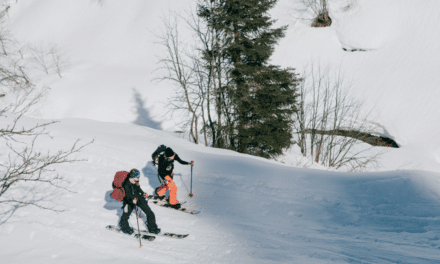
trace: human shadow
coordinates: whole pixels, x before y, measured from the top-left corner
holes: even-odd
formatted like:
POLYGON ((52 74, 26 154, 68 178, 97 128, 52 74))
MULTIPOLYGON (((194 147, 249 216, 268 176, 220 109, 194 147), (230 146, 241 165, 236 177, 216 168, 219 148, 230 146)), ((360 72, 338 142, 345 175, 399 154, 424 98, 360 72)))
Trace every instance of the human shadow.
POLYGON ((157 169, 158 168, 153 165, 152 161, 148 161, 145 166, 146 167, 142 168, 142 172, 147 179, 148 179, 150 185, 154 190, 162 184, 159 179, 157 169))
MULTIPOLYGON (((111 211, 114 210, 117 216, 117 220, 118 221, 113 224, 114 225, 119 227, 119 222, 123 213, 123 202, 115 200, 116 199, 111 198, 110 193, 111 195, 112 190, 106 192, 104 199, 106 203, 103 207, 106 209, 111 211)), ((142 220, 144 224, 147 220, 145 213, 142 212, 142 210, 137 210, 139 211, 133 210, 130 216, 134 214, 138 214, 139 212, 139 216, 143 219, 142 220)))
POLYGON ((186 190, 189 195, 190 191, 188 188, 188 187, 183 179, 182 174, 180 173, 176 173, 178 174, 174 174, 174 178, 180 177, 181 183, 182 181, 183 186, 186 190))
POLYGON ((152 117, 151 118, 150 110, 144 106, 146 105, 141 97, 141 95, 135 88, 134 90, 133 88, 135 105, 137 116, 136 120, 133 123, 137 125, 149 127, 155 129, 160 130, 162 129, 161 124, 161 122, 154 121, 152 117))
POLYGON ((117 222, 114 224, 117 226, 119 225, 119 221, 122 215, 123 211, 122 207, 123 203, 112 198, 110 195, 112 192, 112 190, 106 191, 104 199, 106 203, 103 207, 108 210, 114 210, 118 218, 117 222))

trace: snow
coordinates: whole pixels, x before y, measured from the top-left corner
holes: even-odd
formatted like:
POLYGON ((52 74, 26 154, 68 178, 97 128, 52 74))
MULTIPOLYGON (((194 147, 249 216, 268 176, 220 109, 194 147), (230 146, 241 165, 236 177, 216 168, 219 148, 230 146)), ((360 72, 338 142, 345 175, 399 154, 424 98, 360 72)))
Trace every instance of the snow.
MULTIPOLYGON (((440 246, 439 230, 440 182, 439 173, 412 170, 354 174, 295 168, 260 158, 196 145, 158 130, 129 124, 109 123, 78 119, 64 119, 50 129, 54 139, 42 138, 40 144, 53 151, 61 147, 66 148, 78 138, 85 142, 96 140, 81 152, 81 157, 87 157, 88 161, 60 166, 56 169, 71 181, 69 188, 77 193, 64 192, 55 200, 60 207, 70 210, 59 214, 34 208, 20 209, 12 214, 1 213, 0 258, 10 263, 23 263, 37 260, 42 263, 132 263, 143 261, 154 263, 323 263, 382 262, 433 263, 440 260, 438 253, 440 246), (159 227, 166 231, 191 234, 188 238, 179 241, 158 236, 154 242, 143 242, 144 246, 139 249, 137 240, 107 231, 104 226, 118 223, 121 212, 121 203, 110 198, 111 182, 116 171, 137 168, 141 171, 141 186, 150 195, 159 184, 154 167, 149 162, 151 153, 163 142, 172 147, 185 160, 194 160, 193 185, 194 197, 189 199, 190 167, 176 164, 174 179, 179 189, 178 200, 187 202, 185 206, 203 211, 197 216, 152 205, 159 227)), ((30 125, 41 120, 25 119, 23 124, 30 125)), ((130 220, 132 226, 137 227, 134 213, 130 220)), ((50 194, 49 189, 38 189, 35 191, 50 194)))
MULTIPOLYGON (((68 211, 59 214, 32 207, 19 209, 0 207, 0 263, 42 263, 239 263, 438 263, 440 244, 439 226, 440 186, 440 127, 436 121, 440 115, 437 105, 440 61, 439 56, 438 1, 400 1, 358 0, 348 11, 342 11, 348 1, 334 0, 330 14, 334 22, 330 28, 310 28, 303 22, 295 22, 288 12, 292 12, 292 1, 281 1, 274 12, 281 23, 290 22, 288 33, 277 48, 273 58, 274 63, 303 70, 312 59, 339 67, 354 81, 356 94, 380 111, 379 123, 402 147, 387 152, 382 161, 382 171, 354 174, 302 168, 297 165, 304 161, 295 149, 285 155, 284 163, 197 145, 180 138, 170 131, 176 130, 174 122, 164 117, 164 104, 172 91, 167 83, 154 83, 156 56, 161 52, 152 33, 160 28, 160 17, 171 9, 180 11, 195 3, 191 1, 117 1, 79 0, 75 1, 30 0, 26 1, 2 1, 11 5, 8 15, 12 32, 21 42, 58 44, 69 56, 71 64, 61 79, 52 74, 41 79, 42 83, 52 88, 45 106, 35 116, 23 118, 22 124, 26 126, 57 118, 60 122, 49 127, 53 138, 43 137, 39 139, 37 147, 53 152, 68 148, 80 137, 82 144, 95 140, 77 156, 88 161, 57 166, 57 171, 71 181, 68 187, 75 193, 38 186, 31 190, 23 184, 10 195, 33 195, 68 211), (192 215, 152 205, 159 227, 166 231, 191 234, 187 239, 179 240, 159 237, 140 248, 136 239, 106 231, 105 225, 116 225, 122 212, 120 203, 110 198, 111 182, 116 171, 138 168, 141 172, 141 186, 150 195, 159 184, 155 168, 147 162, 159 144, 170 146, 186 161, 194 160, 193 189, 194 197, 189 199, 190 167, 176 164, 174 180, 179 189, 178 198, 189 208, 201 210, 202 214, 192 215), (342 48, 366 50, 348 52, 342 48)), ((13 119, 9 113, 7 118, 0 119, 1 128, 13 119)), ((133 214, 129 222, 136 228, 136 220, 133 214)), ((3 142, 0 149, 5 154, 6 149, 3 142)))

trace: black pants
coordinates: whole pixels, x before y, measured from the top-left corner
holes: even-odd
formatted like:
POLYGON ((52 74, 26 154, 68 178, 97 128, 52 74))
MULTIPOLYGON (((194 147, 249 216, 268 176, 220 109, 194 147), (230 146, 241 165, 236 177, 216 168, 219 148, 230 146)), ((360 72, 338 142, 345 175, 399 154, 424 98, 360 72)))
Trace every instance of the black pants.
MULTIPOLYGON (((144 199, 138 199, 140 200, 137 202, 137 206, 131 203, 124 203, 123 209, 123 213, 120 220, 120 225, 122 229, 130 228, 129 227, 129 225, 128 220, 132 212, 135 207, 136 206, 142 210, 145 214, 147 218, 147 227, 149 231, 157 229, 156 221, 154 213, 151 210, 149 206, 147 201, 144 199)), ((139 209, 138 210, 138 214, 140 214, 139 209)))

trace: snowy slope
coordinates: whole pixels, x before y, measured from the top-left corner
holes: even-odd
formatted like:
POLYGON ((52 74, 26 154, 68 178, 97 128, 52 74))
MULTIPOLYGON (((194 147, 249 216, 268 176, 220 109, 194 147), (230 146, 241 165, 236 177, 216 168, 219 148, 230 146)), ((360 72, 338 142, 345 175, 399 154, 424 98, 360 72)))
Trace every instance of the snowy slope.
MULTIPOLYGON (((331 13, 334 23, 330 28, 312 29, 299 22, 293 25, 292 1, 282 0, 274 11, 280 23, 291 23, 287 37, 280 42, 273 59, 274 63, 301 69, 312 59, 340 66, 356 85, 356 94, 381 111, 379 123, 403 147, 389 152, 382 162, 388 172, 356 174, 339 173, 300 169, 255 157, 194 145, 167 132, 130 124, 134 122, 144 125, 162 123, 160 127, 170 131, 175 128, 173 122, 163 117, 163 104, 173 90, 166 83, 154 83, 155 55, 160 53, 153 34, 160 24, 160 17, 169 8, 180 11, 196 2, 188 0, 147 1, 83 0, 68 1, 50 0, 3 0, 11 5, 8 15, 12 32, 22 42, 58 44, 69 56, 71 64, 61 79, 53 74, 40 80, 52 88, 46 105, 42 108, 38 118, 62 118, 61 123, 50 127, 54 140, 43 137, 38 145, 46 150, 57 151, 60 147, 66 149, 79 137, 84 142, 95 141, 78 156, 89 161, 59 166, 58 171, 70 180, 69 188, 77 193, 59 192, 47 188, 27 189, 23 187, 10 194, 45 194, 46 200, 53 200, 68 211, 58 214, 30 207, 22 209, 0 207, 0 263, 26 264, 37 263, 187 263, 439 263, 440 150, 437 100, 439 79, 439 34, 437 29, 439 2, 434 0, 419 1, 401 0, 397 1, 360 0, 350 10, 343 12, 345 0, 333 0, 331 13), (155 168, 148 164, 151 154, 159 144, 168 144, 185 160, 195 160, 193 198, 189 198, 190 167, 177 165, 175 181, 179 188, 178 199, 188 201, 186 206, 203 211, 195 216, 151 205, 161 229, 191 235, 184 240, 173 240, 161 237, 139 249, 137 240, 109 232, 103 227, 117 223, 121 214, 120 203, 111 200, 108 196, 113 175, 116 171, 137 168, 142 172, 141 187, 150 194, 158 184, 155 168), (346 52, 341 48, 369 50, 364 52, 346 52), (423 170, 395 170, 411 168, 423 170)), ((4 142, 0 142, 1 160, 6 160, 4 142)), ((42 120, 26 118, 23 124, 30 125, 42 120)), ((0 126, 4 126, 12 118, 1 118, 0 126)), ((131 218, 131 225, 136 226, 134 214, 131 218)), ((292 158, 301 158, 295 153, 290 153, 292 158)))
MULTIPOLYGON (((341 68, 347 79, 352 80, 357 96, 366 99, 368 106, 380 112, 377 122, 383 126, 382 133, 395 139, 401 146, 410 148, 411 152, 424 153, 434 162, 430 165, 424 164, 422 168, 438 171, 438 165, 440 154, 439 141, 440 127, 436 121, 440 116, 438 105, 440 77, 438 73, 440 66, 440 33, 437 28, 440 19, 436 11, 440 9, 440 1, 396 1, 364 0, 356 1, 347 10, 347 1, 336 1, 330 1, 330 15, 334 21, 330 28, 311 28, 300 21, 290 27, 286 38, 282 39, 279 47, 275 52, 273 61, 280 64, 297 68, 302 70, 306 64, 312 61, 337 68, 341 68), (366 50, 350 52, 345 50, 366 50)), ((287 21, 295 6, 291 2, 284 1, 279 4, 279 10, 275 13, 287 21)), ((407 157, 418 163, 417 155, 407 157)), ((290 21, 294 20, 291 16, 290 21)))
MULTIPOLYGON (((70 210, 59 214, 33 208, 24 208, 11 213, 0 212, 0 257, 3 263, 23 264, 28 263, 137 263, 141 261, 153 263, 435 263, 439 261, 440 240, 439 235, 440 178, 438 173, 422 171, 403 171, 357 174, 337 173, 293 168, 255 157, 198 146, 160 131, 129 124, 107 123, 78 119, 66 119, 51 128, 54 139, 41 138, 40 145, 55 152, 60 147, 66 148, 79 137, 85 142, 94 139, 94 143, 81 152, 80 157, 86 157, 89 161, 59 166, 57 170, 71 181, 69 188, 77 193, 62 192, 56 200, 59 206, 70 210), (158 184, 155 167, 148 163, 151 154, 158 145, 164 143, 172 147, 185 160, 195 160, 193 198, 189 198, 190 167, 176 164, 175 175, 179 201, 187 200, 187 207, 203 211, 200 215, 192 215, 152 205, 159 227, 166 231, 191 234, 185 240, 176 240, 160 237, 153 242, 145 242, 140 250, 137 240, 107 231, 104 226, 117 223, 121 214, 120 203, 109 198, 112 178, 116 171, 137 168, 142 172, 141 187, 150 194, 158 184)), ((33 194, 44 191, 50 200, 52 193, 49 189, 36 189, 33 194)), ((42 120, 25 119, 23 124, 28 125, 42 120)), ((136 221, 133 213, 130 223, 136 228, 136 221)), ((2 119, 0 124, 4 125, 9 119, 2 119)))
POLYGON ((155 121, 162 121, 164 113, 162 104, 173 90, 164 83, 157 84, 153 80, 156 76, 152 73, 156 69, 157 55, 161 54, 154 35, 161 24, 161 17, 168 13, 168 9, 182 9, 187 1, 151 1, 137 0, 127 1, 85 0, 71 1, 44 0, 38 1, 7 1, 11 7, 9 11, 10 27, 15 37, 23 43, 31 43, 43 46, 55 44, 65 53, 70 62, 61 79, 55 76, 48 76, 41 81, 52 88, 49 100, 39 113, 42 118, 63 118, 76 117, 115 122, 132 122, 136 120, 143 105, 138 103, 137 98, 146 104, 145 111, 153 111, 152 116, 155 121))
MULTIPOLYGON (((367 105, 376 109, 380 113, 377 121, 383 126, 383 130, 378 132, 395 139, 403 148, 397 155, 404 155, 404 162, 395 161, 395 150, 383 159, 384 169, 412 168, 425 169, 440 172, 440 141, 437 136, 440 132, 440 127, 435 121, 440 115, 437 105, 440 61, 439 56, 439 33, 437 26, 440 18, 436 15, 440 5, 436 0, 417 1, 405 0, 382 1, 378 0, 329 0, 330 14, 334 22, 330 28, 311 28, 302 20, 294 20, 298 17, 311 17, 298 12, 298 1, 281 0, 272 12, 280 25, 290 25, 286 36, 277 47, 272 62, 287 67, 294 67, 300 71, 313 60, 342 70, 347 78, 353 81, 356 95, 367 100, 367 105), (367 51, 347 52, 343 50, 361 49, 367 51)), ((93 0, 59 1, 55 0, 23 1, 3 0, 11 6, 8 12, 11 31, 20 41, 43 45, 56 43, 70 60, 70 67, 65 70, 62 79, 53 74, 42 78, 41 82, 52 88, 46 103, 35 117, 48 118, 84 118, 110 122, 134 123, 174 131, 178 122, 165 116, 166 104, 173 91, 168 83, 157 83, 154 79, 160 75, 156 70, 157 55, 162 54, 163 50, 156 42, 155 33, 159 33, 162 26, 161 17, 166 16, 170 10, 185 14, 185 10, 193 10, 197 1, 185 0, 148 1, 138 0, 122 1, 108 0, 93 0)), ((179 31, 184 41, 191 43, 191 39, 182 22, 179 31)))

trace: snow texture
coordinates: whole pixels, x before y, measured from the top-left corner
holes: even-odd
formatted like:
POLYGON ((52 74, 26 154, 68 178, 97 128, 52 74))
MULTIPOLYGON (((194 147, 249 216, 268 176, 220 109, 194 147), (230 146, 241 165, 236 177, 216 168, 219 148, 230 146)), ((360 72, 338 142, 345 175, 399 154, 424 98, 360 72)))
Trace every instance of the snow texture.
MULTIPOLYGON (((61 148, 66 149, 79 137, 84 142, 96 140, 77 156, 88 161, 58 166, 56 170, 70 181, 69 187, 75 194, 39 185, 30 190, 24 184, 9 195, 25 194, 40 198, 43 203, 54 203, 68 211, 59 214, 31 207, 19 209, 0 206, 0 262, 9 264, 58 263, 110 264, 115 263, 434 263, 440 263, 440 177, 440 126, 437 120, 440 115, 438 105, 440 76, 439 42, 440 2, 435 0, 416 1, 408 0, 358 0, 347 10, 345 1, 330 1, 333 24, 328 28, 313 28, 296 20, 292 1, 282 0, 273 11, 280 24, 289 24, 287 35, 276 48, 272 63, 302 69, 313 60, 339 67, 353 80, 356 94, 380 111, 378 122, 402 147, 388 152, 383 159, 383 171, 357 174, 298 168, 293 160, 302 159, 294 149, 286 153, 285 164, 225 150, 208 148, 174 136, 175 123, 164 116, 164 105, 173 91, 167 83, 154 83, 156 55, 162 53, 153 33, 161 28, 160 16, 169 9, 181 11, 194 5, 194 0, 154 1, 78 0, 74 1, 42 0, 15 1, 7 0, 9 25, 13 33, 21 42, 57 44, 69 55, 71 62, 62 79, 53 74, 41 78, 41 83, 52 88, 47 103, 35 116, 22 119, 22 125, 29 126, 45 119, 60 119, 60 123, 50 126, 54 140, 43 136, 37 144, 41 149, 55 152, 61 148), (106 225, 117 225, 122 212, 121 203, 110 199, 111 182, 116 171, 138 168, 141 172, 141 186, 150 195, 159 184, 156 169, 149 162, 152 153, 160 143, 169 146, 185 161, 194 160, 193 189, 194 197, 189 199, 190 167, 176 164, 174 180, 179 189, 178 200, 187 200, 186 207, 202 211, 198 216, 152 205, 159 226, 163 231, 190 234, 184 241, 160 237, 140 248, 137 240, 105 230, 106 225)), ((6 161, 6 148, 3 140, 0 145, 1 161, 6 161)), ((12 121, 13 115, 0 119, 1 127, 12 121)), ((136 228, 134 213, 129 222, 136 228)))

